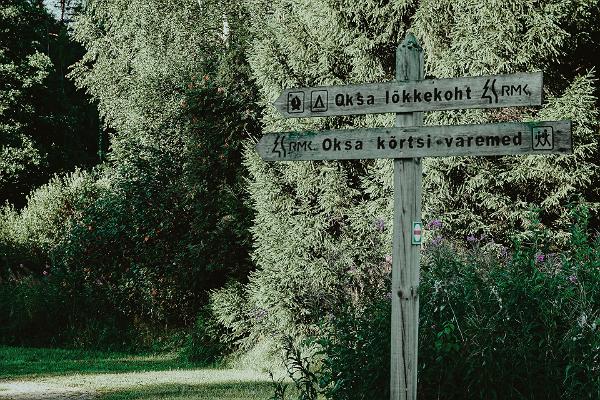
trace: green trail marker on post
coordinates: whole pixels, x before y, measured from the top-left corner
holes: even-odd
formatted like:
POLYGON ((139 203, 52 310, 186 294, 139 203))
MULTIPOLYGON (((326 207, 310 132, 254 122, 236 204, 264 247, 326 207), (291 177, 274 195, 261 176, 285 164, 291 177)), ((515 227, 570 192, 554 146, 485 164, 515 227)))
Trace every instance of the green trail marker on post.
POLYGON ((420 221, 414 221, 412 225, 412 244, 414 245, 418 245, 422 244, 422 222, 420 221))
POLYGON ((422 171, 420 157, 437 156, 481 156, 523 154, 572 154, 571 121, 518 122, 493 124, 440 126, 422 126, 422 111, 542 105, 542 76, 541 72, 431 80, 423 80, 423 52, 415 37, 409 33, 396 51, 396 80, 392 82, 357 85, 286 89, 273 104, 284 118, 291 118, 396 112, 395 127, 313 132, 285 132, 265 134, 255 147, 263 159, 273 161, 324 160, 394 158, 394 193, 392 291, 390 400, 417 400, 417 370, 420 252, 423 229, 421 221, 421 187, 422 171))

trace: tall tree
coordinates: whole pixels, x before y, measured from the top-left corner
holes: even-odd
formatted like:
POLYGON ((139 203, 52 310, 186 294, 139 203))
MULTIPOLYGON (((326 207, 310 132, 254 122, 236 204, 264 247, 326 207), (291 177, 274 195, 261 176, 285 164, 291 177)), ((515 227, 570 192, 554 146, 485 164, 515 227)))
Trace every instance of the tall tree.
POLYGON ((101 177, 109 184, 109 190, 86 214, 86 222, 71 233, 79 245, 71 252, 66 252, 61 263, 79 269, 79 259, 91 246, 98 257, 91 260, 96 275, 109 280, 117 293, 112 299, 119 308, 142 320, 190 324, 207 297, 208 290, 220 286, 229 278, 245 278, 250 268, 248 230, 250 215, 245 205, 241 166, 241 140, 258 129, 253 87, 244 55, 244 46, 247 36, 242 10, 229 1, 204 1, 186 0, 177 4, 164 0, 93 0, 86 3, 82 13, 74 22, 75 36, 88 50, 82 60, 75 65, 71 75, 98 103, 103 122, 116 133, 110 137, 111 149, 101 177), (130 296, 130 282, 136 282, 136 293, 130 296))
POLYGON ((510 235, 519 233, 533 219, 539 218, 542 224, 553 232, 556 239, 566 243, 570 234, 569 216, 571 204, 584 203, 592 212, 597 222, 600 209, 600 191, 595 183, 600 177, 600 160, 597 82, 593 74, 599 65, 597 54, 600 35, 600 29, 589 24, 589 20, 598 14, 598 2, 570 1, 533 3, 515 0, 496 5, 486 4, 481 6, 466 2, 425 1, 421 3, 414 18, 415 29, 421 37, 427 59, 427 72, 438 78, 465 75, 490 74, 540 70, 544 72, 546 101, 541 109, 513 109, 443 113, 432 113, 427 117, 430 124, 507 121, 516 120, 572 119, 574 123, 574 154, 570 156, 473 158, 452 157, 426 161, 425 191, 436 195, 427 196, 423 207, 429 217, 442 217, 452 229, 447 234, 484 233, 506 242, 510 235), (532 218, 532 211, 539 216, 532 218))
MULTIPOLYGON (((416 33, 425 50, 427 75, 433 78, 524 71, 544 70, 548 100, 541 109, 431 113, 426 119, 429 124, 475 123, 527 119, 573 119, 575 148, 574 155, 546 157, 446 158, 425 160, 423 208, 425 219, 442 218, 449 234, 461 236, 471 233, 490 233, 499 241, 508 242, 511 235, 523 231, 533 208, 540 210, 542 222, 554 232, 555 237, 566 239, 571 226, 567 217, 569 202, 583 202, 598 216, 599 140, 596 100, 597 83, 587 70, 599 62, 582 49, 594 48, 599 30, 586 19, 597 12, 597 2, 562 1, 483 3, 445 1, 354 2, 342 0, 264 1, 248 0, 254 37, 249 58, 265 106, 274 100, 287 87, 358 83, 393 80, 394 50, 409 29, 416 33), (578 70, 563 67, 575 61, 583 67, 578 70)), ((334 303, 337 287, 348 278, 349 271, 372 271, 382 266, 391 246, 391 162, 381 161, 265 163, 250 146, 245 161, 250 173, 249 189, 257 216, 252 230, 255 243, 254 257, 258 268, 246 290, 250 299, 248 313, 265 308, 270 318, 261 319, 260 325, 271 323, 282 329, 290 325, 307 327, 319 320, 328 305, 334 303)), ((391 125, 391 116, 378 116, 283 120, 267 105, 263 120, 266 131, 299 131, 309 129, 391 125)))

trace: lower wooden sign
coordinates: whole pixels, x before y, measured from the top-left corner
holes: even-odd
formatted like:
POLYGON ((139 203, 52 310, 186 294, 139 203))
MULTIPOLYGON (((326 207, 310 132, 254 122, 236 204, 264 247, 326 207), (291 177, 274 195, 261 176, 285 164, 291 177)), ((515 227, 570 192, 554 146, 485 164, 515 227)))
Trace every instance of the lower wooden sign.
POLYGON ((531 154, 572 154, 571 121, 536 121, 470 125, 432 126, 398 127, 306 132, 288 132, 265 134, 255 147, 263 159, 270 161, 400 158, 442 156, 489 156, 531 154))

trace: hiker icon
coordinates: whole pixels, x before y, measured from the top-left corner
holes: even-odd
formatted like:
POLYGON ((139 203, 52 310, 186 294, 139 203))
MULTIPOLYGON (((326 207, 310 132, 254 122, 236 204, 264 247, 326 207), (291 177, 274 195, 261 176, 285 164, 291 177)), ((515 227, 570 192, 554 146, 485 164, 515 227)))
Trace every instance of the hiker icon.
POLYGON ((552 150, 554 146, 553 145, 553 128, 550 126, 540 126, 532 129, 532 148, 535 150, 552 150))

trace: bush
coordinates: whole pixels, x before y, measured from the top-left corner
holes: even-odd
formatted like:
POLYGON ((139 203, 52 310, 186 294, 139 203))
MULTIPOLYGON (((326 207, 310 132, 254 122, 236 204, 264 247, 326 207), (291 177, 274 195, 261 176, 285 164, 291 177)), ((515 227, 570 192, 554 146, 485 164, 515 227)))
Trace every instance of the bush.
POLYGON ((325 356, 322 362, 323 367, 319 377, 319 384, 326 398, 343 400, 358 399, 389 398, 390 354, 390 304, 388 299, 375 299, 362 313, 351 309, 334 320, 332 333, 316 341, 322 348, 321 354, 325 356))
POLYGON ((577 399, 597 398, 599 385, 598 347, 600 343, 600 242, 587 227, 587 214, 576 210, 577 223, 572 233, 572 246, 568 251, 552 254, 545 230, 540 230, 538 221, 533 221, 528 242, 518 244, 510 259, 493 252, 494 246, 471 237, 469 247, 459 252, 445 245, 431 247, 423 272, 420 344, 420 388, 425 399, 444 393, 444 398, 464 398, 465 394, 477 398, 554 398, 561 397, 577 399))
POLYGON ((56 175, 49 182, 29 194, 27 198, 27 206, 18 212, 10 205, 4 206, 0 212, 0 248, 3 262, 0 268, 0 279, 7 279, 10 275, 17 276, 33 273, 40 275, 52 264, 51 253, 60 243, 65 233, 79 216, 80 211, 96 197, 101 190, 100 185, 96 184, 94 174, 79 170, 63 176, 56 175))
MULTIPOLYGON (((451 244, 440 238, 425 248, 422 269, 419 343, 419 396, 423 399, 555 399, 597 399, 600 393, 600 239, 597 233, 587 227, 587 212, 579 210, 574 213, 577 223, 572 231, 572 248, 560 253, 551 253, 545 231, 534 220, 532 230, 526 235, 530 240, 516 245, 510 256, 505 248, 485 239, 469 237, 465 245, 451 244)), ((371 298, 370 303, 361 313, 351 306, 333 319, 327 319, 322 332, 316 339, 321 346, 322 367, 314 382, 326 397, 332 399, 360 399, 387 398, 389 377, 390 304, 380 298, 371 298)))
POLYGON ((186 341, 182 354, 188 361, 202 365, 210 365, 220 360, 228 352, 229 348, 226 342, 222 341, 223 333, 222 327, 216 322, 209 309, 205 308, 199 315, 193 328, 186 341))
POLYGON ((185 94, 187 102, 182 117, 189 118, 180 130, 168 130, 155 137, 149 132, 139 136, 123 136, 114 146, 108 162, 93 173, 76 172, 65 177, 57 177, 30 195, 26 206, 21 212, 7 206, 0 216, 0 248, 3 252, 4 265, 0 267, 0 279, 17 274, 16 280, 27 277, 37 280, 50 273, 64 296, 69 322, 61 331, 81 345, 105 344, 122 346, 124 341, 136 341, 139 346, 153 345, 152 341, 175 329, 183 331, 193 325, 199 310, 206 304, 210 290, 221 286, 231 279, 245 280, 251 267, 248 251, 250 246, 248 228, 251 216, 243 200, 241 165, 241 139, 250 132, 258 129, 255 119, 256 110, 244 103, 241 93, 225 92, 219 84, 200 77, 189 85, 185 94))
POLYGON ((48 338, 57 334, 57 328, 62 326, 61 322, 62 318, 58 310, 63 310, 61 298, 56 286, 49 284, 45 281, 28 277, 18 281, 3 282, 0 286, 0 339, 3 343, 14 344, 22 344, 25 339, 28 344, 37 345, 50 344, 48 338))
POLYGON ((99 198, 105 195, 106 187, 97 179, 98 171, 90 173, 77 170, 69 175, 53 177, 49 183, 32 192, 28 197, 27 206, 19 211, 9 206, 4 207, 0 221, 0 247, 3 261, 0 267, 0 341, 13 344, 48 345, 67 343, 82 346, 107 346, 117 343, 123 344, 124 338, 128 336, 122 312, 111 307, 106 297, 102 297, 96 285, 90 285, 85 278, 85 268, 71 268, 60 263, 60 254, 71 244, 69 234, 82 223, 83 211, 87 209, 99 198))

